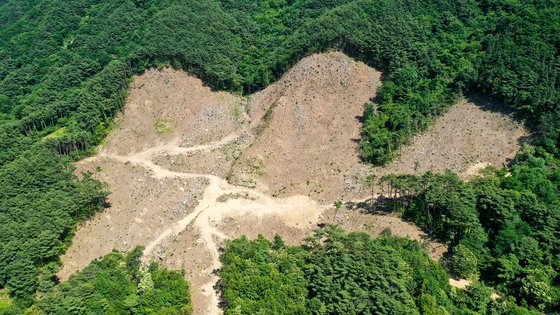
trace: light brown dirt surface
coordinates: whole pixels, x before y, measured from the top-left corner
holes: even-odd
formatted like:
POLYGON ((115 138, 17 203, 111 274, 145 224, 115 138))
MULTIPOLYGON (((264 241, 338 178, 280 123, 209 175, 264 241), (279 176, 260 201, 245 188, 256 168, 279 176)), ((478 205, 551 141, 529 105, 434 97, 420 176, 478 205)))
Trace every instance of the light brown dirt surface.
POLYGON ((386 167, 379 168, 375 171, 380 175, 395 173, 422 174, 428 171, 437 172, 443 172, 449 170, 461 175, 465 180, 478 175, 479 171, 488 166, 501 167, 515 156, 522 144, 528 138, 528 133, 521 123, 513 121, 510 117, 490 108, 483 99, 475 103, 462 99, 445 114, 437 119, 432 127, 427 131, 415 137, 410 145, 404 147, 400 155, 386 167))
POLYGON ((304 59, 284 75, 281 80, 250 98, 250 115, 253 120, 253 125, 260 134, 257 140, 239 158, 232 171, 231 181, 240 184, 261 186, 275 196, 290 196, 294 194, 304 194, 322 202, 332 202, 339 198, 349 199, 359 197, 361 192, 346 188, 345 181, 361 170, 358 144, 361 126, 358 121, 363 112, 363 107, 374 95, 380 83, 380 73, 362 63, 353 61, 340 52, 318 55, 304 59))
POLYGON ((59 274, 63 279, 68 278, 73 272, 86 266, 95 259, 101 257, 114 249, 123 250, 129 250, 137 246, 142 246, 158 236, 171 225, 192 211, 193 207, 201 197, 207 183, 204 178, 154 178, 144 167, 130 163, 126 164, 106 157, 93 161, 87 161, 79 164, 79 171, 91 171, 97 179, 104 181, 109 185, 111 192, 108 198, 110 207, 79 227, 74 237, 70 248, 62 258, 64 265, 59 274))
POLYGON ((178 142, 185 147, 202 144, 220 140, 236 130, 238 124, 232 112, 242 105, 243 99, 226 92, 213 92, 207 87, 202 85, 200 80, 181 71, 165 68, 157 70, 149 70, 144 75, 136 76, 131 86, 123 117, 119 118, 119 125, 118 132, 112 133, 103 149, 107 152, 124 155, 149 149, 159 144, 166 143, 174 136, 179 136, 178 142), (158 122, 161 127, 159 133, 156 127, 158 122))
MULTIPOLYGON (((129 250, 138 245, 145 246, 143 261, 157 260, 170 267, 185 269, 187 279, 191 282, 195 314, 220 314, 219 295, 214 288, 218 280, 215 270, 220 268, 219 251, 224 239, 247 235, 252 238, 260 234, 270 238, 279 233, 289 244, 297 244, 321 223, 336 223, 351 231, 363 231, 375 236, 388 226, 395 235, 410 237, 426 243, 429 253, 436 260, 446 248, 430 240, 419 229, 395 216, 367 214, 359 209, 342 209, 334 216, 332 202, 340 198, 345 201, 362 200, 372 192, 362 186, 364 177, 375 170, 360 162, 357 144, 360 128, 358 118, 362 113, 363 104, 373 97, 379 82, 378 72, 337 52, 307 56, 277 82, 266 89, 247 98, 223 92, 213 92, 196 78, 172 69, 152 70, 134 78, 124 113, 97 155, 77 163, 77 171, 91 171, 97 179, 107 182, 112 193, 109 197, 110 207, 79 227, 71 245, 62 259, 64 266, 58 275, 63 279, 114 249, 129 250)), ((454 130, 447 125, 462 126, 460 120, 476 120, 470 138, 478 138, 479 118, 486 116, 491 126, 482 135, 503 129, 516 128, 507 119, 468 104, 458 105, 459 115, 452 110, 424 135, 436 134, 427 140, 417 140, 411 147, 403 149, 403 155, 412 157, 378 172, 406 171, 415 160, 423 158, 421 168, 449 169, 457 161, 449 158, 451 143, 443 143, 441 153, 433 142, 445 139, 440 130, 454 130), (423 154, 428 143, 433 153, 423 154)), ((461 168, 476 173, 486 159, 461 163, 461 168)), ((492 147, 476 149, 482 152, 497 150, 494 142, 474 139, 474 145, 492 147)), ((465 130, 457 130, 458 137, 465 137, 465 130)), ((518 144, 511 144, 507 152, 515 150, 518 144)), ((461 153, 471 147, 460 146, 461 153)), ((487 160, 497 164, 501 159, 487 160)))
MULTIPOLYGON (((458 289, 465 290, 468 286, 472 284, 473 283, 469 280, 465 279, 456 279, 450 278, 449 280, 449 284, 453 287, 457 288, 458 289)), ((493 300, 500 298, 500 295, 495 292, 492 292, 490 296, 493 300)))

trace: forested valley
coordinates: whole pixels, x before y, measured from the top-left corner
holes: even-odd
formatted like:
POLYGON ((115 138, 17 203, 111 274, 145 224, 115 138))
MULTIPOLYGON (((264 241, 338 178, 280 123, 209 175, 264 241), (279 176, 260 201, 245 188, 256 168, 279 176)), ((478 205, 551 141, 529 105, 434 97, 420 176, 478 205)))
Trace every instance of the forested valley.
POLYGON ((320 228, 301 246, 285 245, 280 236, 273 241, 240 239, 227 241, 222 257, 223 306, 227 314, 279 313, 366 314, 559 314, 560 305, 560 3, 555 0, 512 1, 378 0, 208 0, 194 1, 166 0, 0 0, 0 314, 108 313, 113 314, 190 314, 189 286, 180 271, 170 271, 156 264, 141 269, 141 248, 129 253, 112 252, 62 283, 56 275, 77 226, 105 207, 109 189, 90 175, 75 176, 73 163, 92 154, 113 127, 113 117, 123 109, 131 76, 153 67, 170 66, 193 73, 214 89, 245 94, 259 90, 272 83, 301 58, 315 52, 337 49, 384 72, 383 84, 375 99, 364 105, 360 146, 363 160, 376 166, 390 162, 413 136, 425 130, 464 93, 483 93, 500 101, 506 108, 525 120, 533 134, 532 140, 507 167, 487 171, 485 177, 464 183, 455 174, 389 175, 374 180, 387 191, 383 199, 371 205, 372 211, 398 212, 449 247, 449 254, 440 262, 431 261, 419 243, 385 234, 375 240, 361 233, 347 233, 335 227, 320 228), (447 282, 450 276, 470 279, 474 283, 464 291, 452 289, 447 282))

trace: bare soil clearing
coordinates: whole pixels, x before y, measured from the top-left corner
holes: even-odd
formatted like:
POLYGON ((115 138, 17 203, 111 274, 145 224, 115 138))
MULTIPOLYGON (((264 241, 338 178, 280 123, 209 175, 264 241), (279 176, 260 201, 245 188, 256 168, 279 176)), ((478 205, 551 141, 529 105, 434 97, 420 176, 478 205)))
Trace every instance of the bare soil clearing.
POLYGON ((203 144, 222 139, 236 130, 237 124, 231 112, 243 99, 226 92, 215 92, 202 85, 200 80, 184 72, 166 68, 161 70, 149 70, 146 74, 135 77, 131 87, 124 113, 119 125, 118 131, 111 134, 104 148, 104 152, 125 155, 146 150, 163 143, 167 143, 169 139, 175 136, 182 147, 186 147, 203 144), (156 126, 159 122, 169 127, 168 132, 158 132, 156 126))
POLYGON ((263 187, 272 194, 278 196, 290 196, 296 194, 304 194, 322 202, 334 202, 337 198, 350 199, 361 197, 359 190, 351 189, 345 181, 364 172, 363 166, 360 162, 358 144, 361 126, 358 120, 362 114, 364 104, 372 98, 380 83, 380 73, 362 63, 354 62, 342 53, 331 53, 304 59, 284 75, 280 81, 250 98, 250 115, 255 126, 258 122, 262 125, 260 137, 242 155, 233 167, 231 180, 235 183, 263 187))
MULTIPOLYGON (((449 280, 449 284, 453 287, 463 290, 465 290, 468 286, 472 284, 473 283, 469 280, 465 279, 456 279, 450 278, 449 280)), ((493 300, 500 298, 500 295, 495 292, 492 292, 490 296, 493 300)))
MULTIPOLYGON (((277 82, 266 89, 247 98, 223 92, 215 92, 203 86, 201 81, 180 71, 168 69, 150 70, 134 79, 127 104, 119 123, 97 155, 77 163, 77 172, 89 170, 98 178, 108 183, 112 193, 109 198, 111 207, 78 228, 72 244, 62 259, 64 266, 59 274, 63 279, 114 249, 129 250, 138 245, 145 246, 144 260, 155 259, 170 267, 184 268, 193 288, 195 314, 221 314, 214 286, 218 279, 214 271, 219 268, 219 251, 224 239, 245 235, 256 237, 259 233, 269 238, 279 233, 289 244, 297 244, 320 223, 337 223, 349 230, 367 232, 375 236, 388 226, 395 235, 426 241, 431 256, 437 260, 446 248, 432 241, 419 229, 395 216, 366 214, 359 209, 343 209, 335 213, 331 206, 334 199, 362 200, 372 192, 362 186, 364 177, 371 172, 407 172, 411 162, 421 158, 425 142, 419 141, 403 151, 403 156, 410 155, 413 160, 394 164, 385 169, 374 170, 360 162, 357 141, 360 129, 359 118, 364 103, 374 96, 380 77, 378 72, 337 52, 307 56, 277 82)), ((430 160, 421 161, 423 167, 436 170, 452 169, 456 162, 437 150, 430 160)), ((460 122, 443 117, 424 135, 435 134, 434 142, 440 138, 438 124, 445 123, 460 127, 460 122)), ((476 168, 479 162, 463 160, 462 169, 476 168)), ((475 145, 488 145, 484 139, 474 141, 475 145)), ((502 158, 490 161, 494 163, 506 161, 504 152, 502 158)), ((506 148, 511 152, 518 148, 516 144, 506 148)), ((504 121, 502 128, 512 128, 504 121)), ((479 149, 485 152, 495 147, 479 149)), ((493 125, 495 117, 489 114, 493 125)), ((442 144, 451 148, 452 143, 442 144)))
POLYGON ((501 167, 516 155, 522 144, 528 138, 528 133, 521 123, 515 122, 509 117, 497 111, 485 109, 485 104, 477 104, 463 99, 444 115, 437 119, 432 127, 426 132, 415 137, 410 145, 404 147, 400 155, 386 167, 379 168, 375 171, 381 175, 393 173, 421 174, 430 171, 439 173, 448 170, 452 171, 467 179, 477 176, 482 169, 488 166, 501 167))

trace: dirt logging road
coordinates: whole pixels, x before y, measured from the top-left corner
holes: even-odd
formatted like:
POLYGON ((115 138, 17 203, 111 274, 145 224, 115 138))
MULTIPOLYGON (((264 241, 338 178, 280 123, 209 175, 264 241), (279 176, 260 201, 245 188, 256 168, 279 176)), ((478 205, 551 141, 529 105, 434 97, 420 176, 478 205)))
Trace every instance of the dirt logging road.
MULTIPOLYGON (((148 262, 153 259, 154 250, 167 238, 180 234, 192 223, 199 232, 200 236, 211 255, 211 263, 209 268, 213 270, 220 268, 218 245, 215 239, 223 240, 229 238, 209 223, 211 217, 223 217, 234 214, 239 210, 235 202, 220 202, 218 198, 228 195, 237 195, 242 194, 249 203, 242 206, 246 215, 259 215, 276 214, 281 216, 287 213, 297 211, 303 207, 314 208, 316 213, 320 213, 326 206, 321 206, 311 199, 305 197, 281 199, 273 198, 254 189, 231 185, 225 180, 214 175, 177 172, 171 171, 152 162, 152 157, 161 154, 180 154, 191 152, 216 149, 235 139, 238 135, 230 135, 215 143, 187 148, 182 148, 177 145, 176 139, 165 144, 151 148, 142 152, 127 156, 114 155, 109 153, 103 153, 96 157, 88 159, 88 163, 100 158, 108 158, 124 163, 134 163, 143 167, 150 171, 152 177, 157 179, 168 178, 205 178, 208 182, 203 194, 197 205, 188 215, 174 223, 166 229, 155 239, 146 245, 144 251, 144 260, 148 262)), ((213 290, 209 290, 211 300, 206 311, 210 314, 219 313, 217 293, 213 290)), ((204 286, 210 288, 218 281, 215 274, 204 286)))
MULTIPOLYGON (((502 114, 485 110, 463 101, 437 122, 430 131, 417 137, 395 162, 384 168, 374 169, 360 162, 357 140, 360 135, 359 119, 365 103, 371 99, 380 83, 380 73, 337 52, 312 55, 300 61, 277 82, 256 94, 246 97, 211 90, 198 79, 183 72, 170 69, 150 70, 134 79, 124 112, 97 155, 77 163, 77 172, 91 171, 96 178, 108 183, 112 194, 107 198, 111 206, 78 228, 72 243, 62 260, 64 265, 59 274, 63 280, 113 249, 127 250, 144 245, 144 262, 155 260, 171 268, 184 269, 192 287, 195 314, 220 314, 219 294, 214 287, 218 280, 215 270, 220 269, 219 252, 224 240, 242 235, 272 237, 279 233, 289 244, 297 244, 320 223, 336 223, 349 230, 367 232, 375 236, 385 228, 391 228, 393 234, 424 241, 428 238, 421 230, 395 216, 366 214, 356 209, 344 209, 334 212, 332 205, 335 200, 363 200, 373 193, 363 185, 365 177, 373 172, 381 174, 388 172, 418 172, 417 161, 423 161, 420 171, 453 169, 472 177, 480 165, 499 165, 514 155, 519 146, 518 139, 526 135, 524 130, 502 114), (468 116, 469 126, 461 125, 461 116, 468 116)), ((429 242, 429 253, 437 259, 446 249, 441 243, 429 242)))

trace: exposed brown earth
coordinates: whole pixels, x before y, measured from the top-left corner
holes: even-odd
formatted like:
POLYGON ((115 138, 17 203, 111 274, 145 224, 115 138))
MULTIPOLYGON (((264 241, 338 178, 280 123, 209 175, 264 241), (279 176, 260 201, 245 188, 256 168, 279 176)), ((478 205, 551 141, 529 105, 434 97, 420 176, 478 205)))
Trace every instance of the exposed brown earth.
POLYGON ((360 192, 345 185, 345 180, 363 172, 363 166, 360 162, 357 142, 360 138, 360 125, 357 119, 363 114, 363 106, 373 96, 380 83, 380 73, 362 63, 357 63, 340 53, 332 53, 302 60, 277 83, 250 98, 250 114, 255 128, 259 123, 263 126, 258 139, 240 157, 233 168, 230 180, 235 183, 261 186, 275 196, 290 196, 296 194, 304 194, 322 202, 330 203, 339 198, 350 199, 361 197, 360 192))
MULTIPOLYGON (((467 289, 468 286, 472 284, 473 283, 469 280, 465 279, 456 279, 450 278, 449 280, 449 284, 453 287, 463 290, 467 289)), ((490 296, 493 300, 500 298, 500 297, 501 296, 494 292, 492 292, 490 296)))
POLYGON ((238 125, 232 113, 243 99, 226 92, 215 92, 201 84, 200 80, 183 72, 170 69, 150 70, 144 75, 136 76, 131 86, 123 117, 120 118, 118 130, 109 136, 103 151, 123 155, 143 151, 163 143, 167 143, 172 137, 178 137, 178 141, 182 147, 204 144, 222 139, 237 129, 238 125), (156 127, 157 122, 167 127, 168 131, 158 132, 156 127))
POLYGON ((73 240, 70 248, 62 258, 64 265, 60 273, 63 279, 67 278, 71 273, 84 267, 94 259, 98 258, 115 249, 122 250, 129 250, 137 246, 143 246, 155 238, 171 225, 190 212, 201 197, 204 189, 207 184, 205 178, 154 178, 149 171, 140 165, 127 164, 108 158, 101 158, 94 161, 80 163, 79 171, 89 171, 94 172, 96 178, 106 182, 109 186, 111 191, 108 200, 111 206, 103 212, 79 227, 73 240))
MULTIPOLYGON (((374 95, 379 82, 378 72, 337 52, 308 56, 270 87, 247 98, 207 89, 200 80, 174 69, 150 70, 134 79, 124 114, 98 155, 77 163, 78 172, 88 170, 93 172, 95 177, 108 183, 112 193, 109 198, 111 206, 78 228, 72 244, 62 259, 64 266, 59 274, 64 279, 113 249, 129 250, 138 245, 145 246, 144 260, 155 259, 170 267, 186 269, 186 278, 192 283, 195 314, 219 314, 218 296, 213 287, 218 279, 213 271, 219 267, 219 249, 224 239, 243 235, 272 237, 279 233, 289 244, 297 244, 320 223, 336 223, 351 231, 365 231, 375 236, 388 226, 394 234, 427 242, 428 251, 434 259, 440 257, 446 247, 429 240, 421 230, 395 216, 366 214, 360 209, 343 209, 335 213, 331 206, 334 199, 360 200, 372 193, 363 187, 363 177, 372 172, 414 172, 414 161, 422 161, 416 171, 449 169, 466 172, 484 162, 500 165, 519 147, 514 137, 524 134, 508 119, 470 104, 455 107, 409 147, 403 149, 403 159, 383 169, 373 169, 360 162, 357 141, 361 127, 356 117, 362 115, 362 105, 374 95), (457 139, 479 146, 474 152, 481 152, 476 159, 453 159, 453 146, 457 139), (497 141, 513 137, 499 146, 486 134, 498 134, 497 141), (464 119, 470 119, 474 129, 461 128, 464 119), (477 121, 483 118, 492 126, 485 129, 477 121), (455 138, 445 138, 450 131, 455 138)), ((456 147, 461 157, 473 150, 470 144, 456 147)))
POLYGON ((467 179, 478 175, 479 171, 488 166, 501 167, 510 159, 514 158, 522 143, 527 139, 528 133, 521 123, 514 121, 509 117, 497 111, 486 109, 486 104, 478 104, 462 99, 444 115, 437 119, 430 130, 413 138, 410 145, 404 147, 400 155, 386 167, 379 168, 375 171, 380 175, 396 173, 421 174, 430 171, 439 173, 448 170, 452 171, 467 179))

